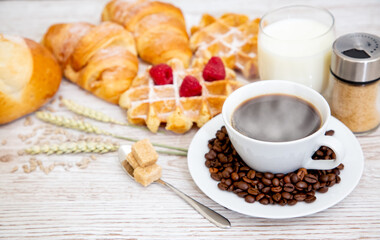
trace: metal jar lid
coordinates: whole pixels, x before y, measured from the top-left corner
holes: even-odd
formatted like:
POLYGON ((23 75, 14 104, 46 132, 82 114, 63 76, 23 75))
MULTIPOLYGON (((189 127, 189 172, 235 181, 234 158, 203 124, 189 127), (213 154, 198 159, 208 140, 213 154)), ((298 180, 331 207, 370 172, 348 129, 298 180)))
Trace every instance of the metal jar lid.
POLYGON ((358 83, 365 83, 377 80, 380 78, 380 37, 366 33, 352 33, 341 36, 333 42, 333 48, 331 60, 331 72, 337 77, 343 80, 358 83))

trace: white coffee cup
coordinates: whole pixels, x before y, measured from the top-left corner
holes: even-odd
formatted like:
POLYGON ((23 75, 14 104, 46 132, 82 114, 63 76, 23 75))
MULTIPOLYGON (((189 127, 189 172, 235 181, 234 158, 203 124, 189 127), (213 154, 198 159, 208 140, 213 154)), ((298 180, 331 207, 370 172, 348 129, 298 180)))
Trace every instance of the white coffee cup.
POLYGON ((306 86, 293 82, 281 80, 270 80, 251 83, 240 88, 233 92, 226 100, 223 106, 222 115, 228 134, 233 145, 238 153, 248 166, 258 171, 264 172, 281 173, 287 173, 301 168, 326 170, 335 168, 341 163, 344 156, 344 150, 343 146, 339 140, 333 136, 324 136, 326 130, 331 130, 328 128, 331 115, 329 105, 325 99, 316 91, 306 86), (281 142, 272 142, 257 140, 246 136, 236 130, 231 123, 233 113, 240 104, 249 99, 268 94, 283 94, 298 97, 312 104, 319 113, 321 117, 321 127, 315 132, 310 135, 303 138, 291 141, 281 142), (313 154, 320 146, 326 146, 330 148, 335 152, 336 160, 314 160, 311 158, 313 154))

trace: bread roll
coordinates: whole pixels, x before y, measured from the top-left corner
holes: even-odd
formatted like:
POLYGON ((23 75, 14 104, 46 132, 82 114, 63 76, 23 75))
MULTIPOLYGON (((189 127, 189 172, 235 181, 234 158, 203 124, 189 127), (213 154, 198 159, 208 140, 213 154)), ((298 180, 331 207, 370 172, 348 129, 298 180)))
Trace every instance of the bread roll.
POLYGON ((58 91, 62 76, 60 68, 57 62, 51 53, 43 46, 29 39, 12 36, 7 36, 0 34, 0 124, 8 123, 38 109, 50 99, 58 91))

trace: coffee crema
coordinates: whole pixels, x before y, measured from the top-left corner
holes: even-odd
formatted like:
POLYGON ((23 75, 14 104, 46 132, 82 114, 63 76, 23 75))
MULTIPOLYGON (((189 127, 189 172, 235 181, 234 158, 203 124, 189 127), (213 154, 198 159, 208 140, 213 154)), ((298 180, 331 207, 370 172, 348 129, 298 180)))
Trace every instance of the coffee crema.
POLYGON ((239 105, 232 114, 231 124, 237 131, 246 136, 257 140, 271 142, 285 142, 300 139, 309 136, 318 130, 321 126, 321 116, 318 110, 310 103, 302 99, 295 96, 283 94, 267 94, 248 99, 239 105))

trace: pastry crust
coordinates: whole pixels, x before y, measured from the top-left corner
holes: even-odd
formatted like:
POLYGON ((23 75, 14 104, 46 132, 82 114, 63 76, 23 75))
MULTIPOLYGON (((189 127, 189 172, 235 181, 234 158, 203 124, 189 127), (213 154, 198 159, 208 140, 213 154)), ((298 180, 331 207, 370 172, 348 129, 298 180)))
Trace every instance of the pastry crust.
POLYGON ((113 21, 120 24, 133 33, 136 41, 137 51, 140 57, 146 62, 154 64, 165 63, 174 58, 180 59, 184 66, 188 66, 190 60, 192 55, 189 44, 189 41, 184 18, 180 9, 170 4, 157 1, 152 1, 140 0, 134 1, 112 0, 106 6, 103 11, 102 16, 102 21, 113 21))
POLYGON ((19 118, 36 110, 48 101, 58 91, 62 76, 60 68, 56 60, 50 52, 43 46, 31 40, 24 38, 5 36, 0 34, 0 124, 7 123, 19 118))
POLYGON ((59 62, 66 78, 99 97, 111 103, 117 103, 121 94, 128 89, 133 79, 136 75, 138 71, 138 60, 136 54, 136 49, 134 39, 131 33, 127 31, 119 25, 109 22, 104 22, 97 26, 87 23, 79 23, 57 24, 51 26, 43 37, 42 43, 55 55, 59 62))

